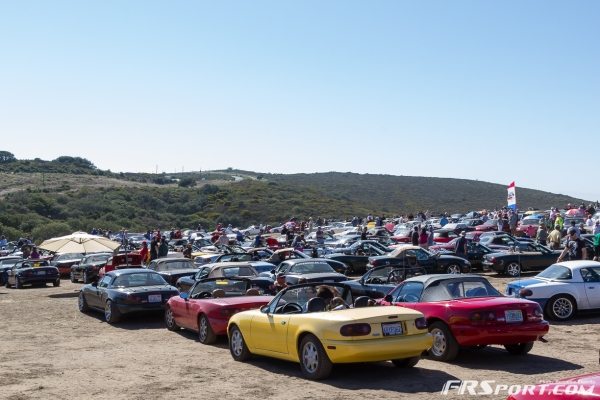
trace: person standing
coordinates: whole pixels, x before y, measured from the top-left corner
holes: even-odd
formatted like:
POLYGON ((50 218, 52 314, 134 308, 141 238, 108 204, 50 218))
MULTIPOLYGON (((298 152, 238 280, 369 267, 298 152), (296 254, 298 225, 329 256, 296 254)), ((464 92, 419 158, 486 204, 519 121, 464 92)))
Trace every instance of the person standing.
POLYGON ((536 234, 536 240, 539 244, 546 245, 547 243, 548 233, 544 224, 540 224, 538 230, 536 234))
POLYGON ((596 233, 595 233, 593 237, 594 255, 593 260, 596 261, 600 260, 600 232, 596 233))
POLYGON ((583 260, 587 259, 587 250, 585 246, 585 242, 577 236, 577 231, 573 228, 569 228, 567 234, 567 241, 565 247, 560 255, 557 260, 557 262, 561 262, 563 259, 568 258, 568 260, 583 260))
POLYGON ((158 248, 158 258, 162 258, 167 257, 169 248, 165 236, 162 236, 159 247, 158 248))
POLYGON ((321 227, 322 226, 318 226, 316 233, 316 239, 317 243, 319 246, 323 246, 325 244, 325 240, 324 233, 321 227))
POLYGON ((141 261, 143 265, 146 265, 148 261, 149 257, 149 250, 147 245, 147 241, 143 241, 142 243, 142 247, 139 252, 141 257, 141 261))
POLYGON ((560 227, 559 225, 555 225, 554 230, 553 230, 548 234, 547 241, 549 247, 554 250, 559 249, 562 236, 561 232, 560 227))
POLYGON ((424 227, 423 226, 419 235, 419 239, 418 243, 420 247, 424 248, 428 248, 428 233, 426 228, 424 227))
POLYGON ((466 238, 466 232, 462 230, 459 237, 456 242, 454 251, 455 253, 458 257, 467 258, 468 244, 466 238))
POLYGON ((158 258, 158 254, 159 242, 157 237, 155 235, 152 239, 150 247, 150 261, 151 261, 158 258))
POLYGON ((192 257, 192 244, 188 243, 183 251, 183 256, 186 258, 191 259, 192 257))
POLYGON ((417 246, 419 245, 419 235, 418 226, 415 225, 411 234, 411 241, 412 245, 417 246))

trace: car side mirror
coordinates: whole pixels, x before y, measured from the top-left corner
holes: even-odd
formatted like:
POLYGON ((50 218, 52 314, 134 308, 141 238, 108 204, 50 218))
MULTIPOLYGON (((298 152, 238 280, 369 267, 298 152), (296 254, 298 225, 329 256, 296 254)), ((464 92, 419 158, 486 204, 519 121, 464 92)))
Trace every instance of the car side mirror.
POLYGON ((265 305, 261 307, 260 310, 263 313, 268 313, 269 306, 267 305, 265 305))
POLYGON ((275 274, 275 271, 277 270, 273 269, 269 272, 272 274, 275 274))
POLYGON ((391 294, 390 296, 389 294, 384 297, 384 301, 389 302, 387 303, 391 303, 393 302, 393 298, 391 294))
POLYGON ((179 294, 180 298, 185 299, 183 300, 188 301, 189 295, 189 293, 185 292, 179 294))
POLYGON ((97 287, 98 283, 97 281, 94 281, 90 284, 92 285, 90 286, 97 287))

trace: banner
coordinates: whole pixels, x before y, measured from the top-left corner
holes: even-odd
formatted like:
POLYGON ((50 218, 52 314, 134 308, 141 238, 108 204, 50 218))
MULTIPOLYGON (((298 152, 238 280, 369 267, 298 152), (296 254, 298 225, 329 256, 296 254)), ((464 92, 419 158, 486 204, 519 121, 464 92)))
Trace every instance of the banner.
POLYGON ((508 208, 515 210, 517 209, 516 198, 515 183, 514 181, 509 184, 507 191, 508 191, 507 200, 508 208))

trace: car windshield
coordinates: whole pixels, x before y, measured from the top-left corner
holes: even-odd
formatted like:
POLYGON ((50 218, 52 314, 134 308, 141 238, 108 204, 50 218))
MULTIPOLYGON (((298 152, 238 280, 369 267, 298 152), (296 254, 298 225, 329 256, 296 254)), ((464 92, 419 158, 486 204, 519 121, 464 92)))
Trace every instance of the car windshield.
POLYGON ((324 300, 321 303, 321 308, 317 310, 311 310, 312 312, 321 311, 328 311, 338 309, 336 307, 341 305, 340 309, 344 309, 343 305, 352 305, 352 296, 349 290, 345 290, 343 287, 333 284, 314 284, 310 285, 304 285, 287 289, 280 297, 276 297, 269 305, 269 311, 279 314, 291 314, 308 312, 309 305, 309 301, 315 298, 320 298, 324 300))
POLYGON ((539 225, 539 220, 537 219, 532 218, 530 219, 523 219, 521 222, 522 225, 539 225))
POLYGON ((230 279, 225 278, 219 279, 200 281, 195 285, 190 294, 190 298, 208 298, 215 297, 212 293, 216 290, 223 290, 225 293, 225 297, 241 296, 246 294, 247 290, 250 289, 250 282, 245 280, 230 279))
POLYGON ((195 269, 196 267, 191 260, 185 259, 187 260, 177 260, 159 263, 157 263, 155 271, 169 271, 185 269, 195 269))
POLYGON ((470 278, 468 279, 454 279, 442 280, 434 282, 425 289, 421 302, 436 301, 445 301, 449 300, 473 297, 497 297, 502 295, 485 279, 470 278))
POLYGON ((328 264, 324 262, 306 262, 304 263, 299 263, 291 266, 291 267, 287 273, 303 274, 316 273, 332 273, 336 271, 328 264))
POLYGON ((553 264, 537 275, 539 277, 548 279, 567 280, 572 278, 572 274, 570 269, 561 265, 553 264))
POLYGON ((161 285, 167 285, 167 282, 159 275, 155 273, 143 272, 138 272, 140 273, 135 273, 119 275, 115 280, 113 284, 113 287, 123 288, 132 287, 148 286, 161 285))
POLYGON ((41 260, 37 261, 28 260, 18 267, 19 268, 34 268, 39 267, 50 266, 49 262, 45 260, 41 260))
POLYGON ((110 255, 98 255, 94 256, 88 256, 85 260, 81 260, 87 263, 102 262, 104 262, 108 260, 109 257, 110 259, 110 255))
POLYGON ((85 256, 83 254, 79 253, 63 253, 65 254, 60 254, 55 257, 54 260, 55 261, 60 261, 77 259, 81 259, 85 256))

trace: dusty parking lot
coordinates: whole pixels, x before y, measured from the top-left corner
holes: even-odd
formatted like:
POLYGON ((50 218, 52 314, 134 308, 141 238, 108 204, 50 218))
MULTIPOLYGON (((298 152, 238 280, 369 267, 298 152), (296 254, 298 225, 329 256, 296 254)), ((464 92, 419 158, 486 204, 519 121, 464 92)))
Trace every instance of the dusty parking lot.
MULTIPOLYGON (((337 399, 390 399, 481 398, 473 396, 443 396, 439 393, 447 380, 484 379, 507 385, 528 384, 597 371, 600 345, 599 314, 581 316, 568 323, 552 323, 547 344, 537 342, 529 356, 519 357, 511 356, 498 346, 478 351, 465 351, 452 364, 423 360, 414 369, 402 370, 385 363, 337 366, 329 380, 314 383, 303 379, 297 364, 259 357, 246 364, 234 362, 229 353, 225 337, 214 347, 198 344, 192 332, 172 333, 165 328, 161 315, 147 315, 130 318, 114 326, 103 322, 100 314, 82 314, 77 309, 77 293, 81 285, 62 280, 61 287, 29 288, 20 290, 0 288, 0 349, 0 399, 181 399, 337 399)), ((502 291, 507 280, 488 275, 493 284, 502 291)), ((506 391, 498 395, 484 398, 506 398, 506 391)))

